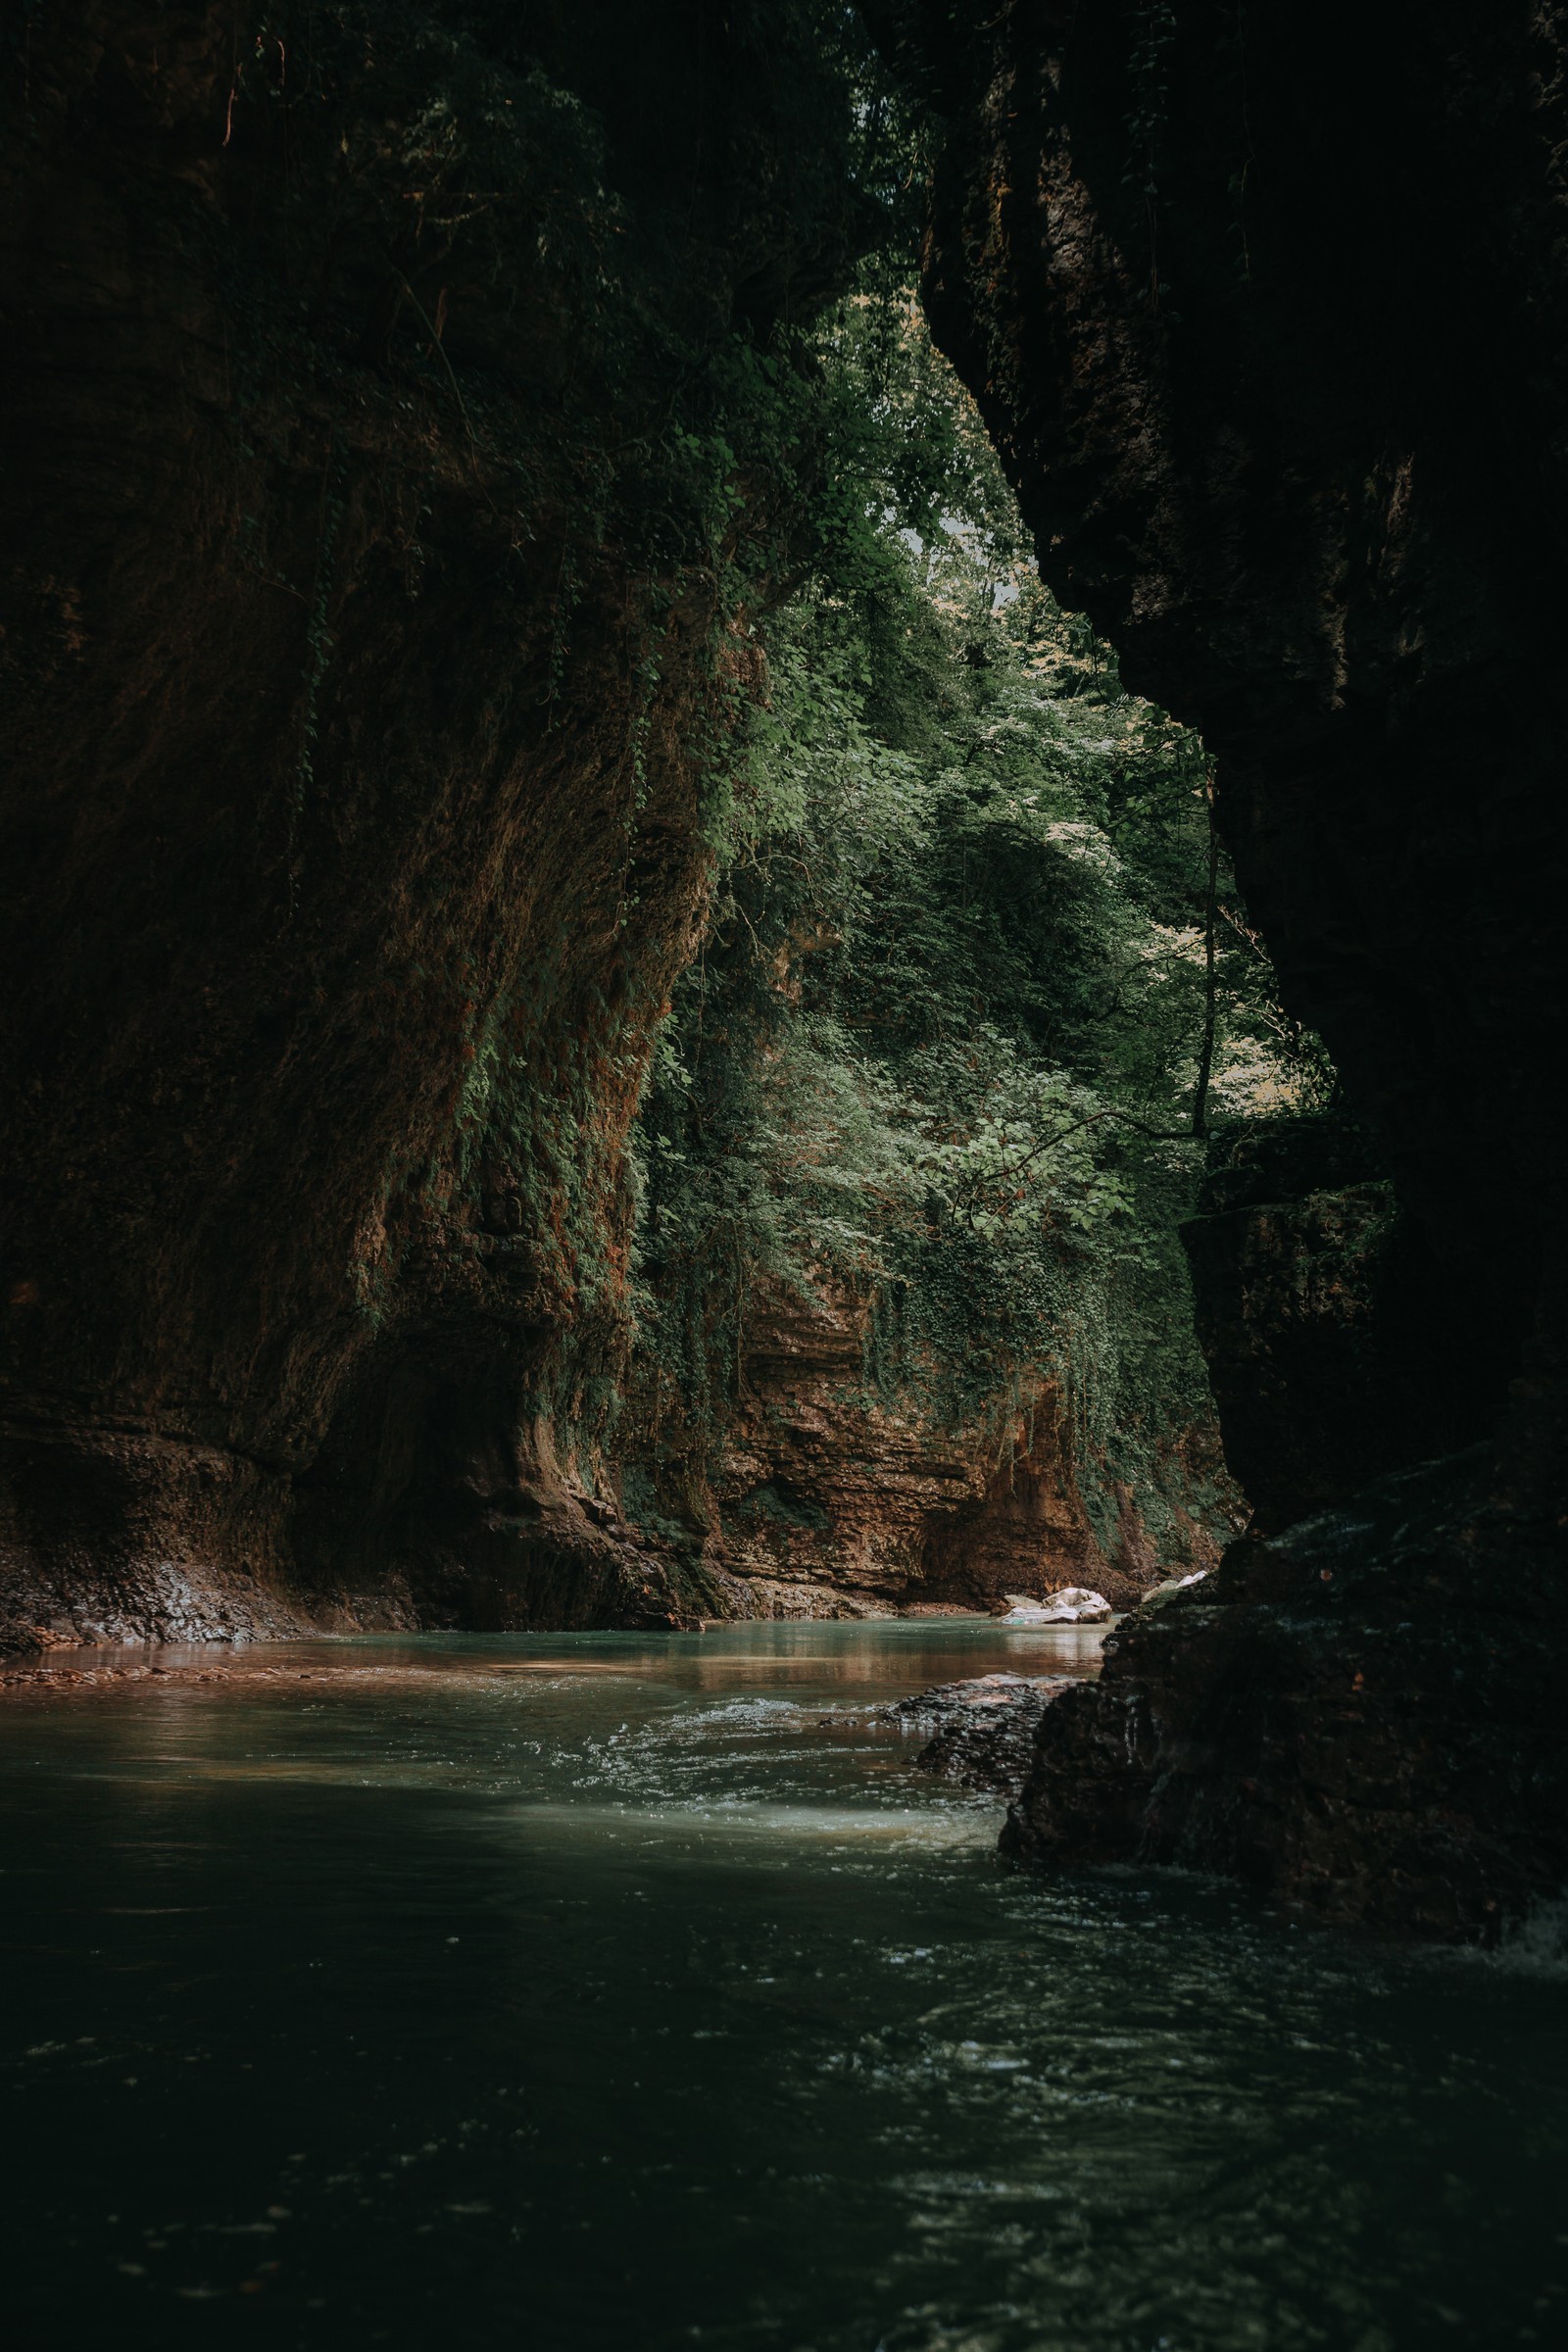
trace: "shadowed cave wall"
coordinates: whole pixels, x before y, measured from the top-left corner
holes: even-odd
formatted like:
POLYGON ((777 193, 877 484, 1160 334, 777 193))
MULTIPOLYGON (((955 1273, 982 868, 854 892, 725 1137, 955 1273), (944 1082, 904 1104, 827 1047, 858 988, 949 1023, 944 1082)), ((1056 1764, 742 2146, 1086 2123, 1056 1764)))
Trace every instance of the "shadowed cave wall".
MULTIPOLYGON (((6 1135, 0 1145, 0 1631, 9 1642, 216 1637, 302 1625, 667 1623, 738 1609, 959 1600, 1089 1570, 1117 1593, 1157 1573, 1131 1496, 1106 1552, 1090 1528, 1048 1410, 1027 1478, 998 1477, 992 1435, 855 1419, 838 1393, 808 1522, 747 1520, 733 1577, 701 1526, 641 1533, 603 1458, 633 1319, 626 1134, 668 988, 704 934, 727 758, 765 680, 750 621, 800 563, 826 466, 809 368, 765 368, 775 326, 809 319, 887 224, 857 191, 842 19, 808 0, 649 8, 339 2, 243 26, 225 10, 100 4, 12 20, 1 297, 10 335, 3 627, 6 1135)), ((736 1494, 760 1488, 758 1421, 736 1494)))
POLYGON ((3 1609, 11 1640, 202 1636, 296 1623, 660 1619, 680 1597, 591 1490, 592 1447, 628 1332, 624 1143, 654 1024, 706 915, 705 798, 756 671, 743 610, 790 540, 789 467, 810 480, 811 438, 767 426, 782 474, 760 459, 731 496, 755 384, 730 364, 840 283, 859 240, 842 94, 799 7, 338 6, 271 12, 261 31, 225 7, 99 0, 77 9, 7 11, 4 225, 3 845, 3 1609))
POLYGON ((1452 1446, 1455 1382, 1484 1447, 1267 1545, 1242 1546, 1212 1584, 1112 1646, 1104 1683, 1051 1713, 1013 1840, 1040 1855, 1180 1859, 1227 1869, 1324 1909, 1449 1934, 1485 1933, 1568 1866, 1553 1715, 1561 1596, 1563 893, 1565 442, 1564 12, 1552 6, 1208 7, 1200 0, 1042 0, 984 13, 878 1, 869 13, 927 122, 934 161, 924 284, 936 334, 981 402, 1058 595, 1116 644, 1128 682, 1201 729, 1217 763, 1219 822, 1294 1011, 1321 1031, 1413 1221, 1441 1310, 1418 1315, 1431 1407, 1424 1446, 1400 1393, 1400 1444, 1360 1475, 1452 1446))

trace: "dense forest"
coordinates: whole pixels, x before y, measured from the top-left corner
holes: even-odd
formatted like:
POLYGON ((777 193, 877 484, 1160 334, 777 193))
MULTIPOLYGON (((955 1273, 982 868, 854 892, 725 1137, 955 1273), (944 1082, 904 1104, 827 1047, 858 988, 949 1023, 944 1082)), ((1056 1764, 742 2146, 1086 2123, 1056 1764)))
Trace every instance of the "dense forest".
MULTIPOLYGON (((710 928, 661 1032, 636 1137, 640 1310, 628 1421, 640 1463, 626 1491, 644 1513, 717 1524, 710 1481, 746 1380, 748 1323, 769 1293, 855 1301, 864 1341, 860 1390, 1004 1459, 1040 1412, 1066 1423, 1071 1472, 1106 1558, 1121 1555, 1129 1494, 1163 1563, 1190 1561, 1197 1531, 1229 1532, 1240 1500, 1224 1478, 1178 1235, 1212 1147, 1243 1122, 1312 1111, 1333 1083, 1319 1041, 1287 1019, 1212 824, 1210 773, 1198 738, 1123 688, 1113 656, 1041 585, 1033 551, 971 401, 934 349, 893 251, 784 361, 814 388, 830 436, 824 480, 786 593, 743 625, 764 678, 710 818, 718 872, 710 928)), ((1044 1554, 1018 1572, 1060 1568, 1044 1554)))

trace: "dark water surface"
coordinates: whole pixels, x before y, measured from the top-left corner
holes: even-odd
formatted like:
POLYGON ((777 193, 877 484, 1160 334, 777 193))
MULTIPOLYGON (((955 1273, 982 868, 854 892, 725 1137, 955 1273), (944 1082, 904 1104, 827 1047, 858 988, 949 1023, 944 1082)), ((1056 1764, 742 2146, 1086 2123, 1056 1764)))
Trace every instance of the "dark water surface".
POLYGON ((1387 1954, 1258 1917, 1225 1889, 1153 1873, 1049 1881, 998 1863, 996 1809, 912 1772, 916 1741, 867 1720, 874 1706, 933 1681, 1005 1665, 1043 1672, 1093 1659, 1097 1636, 908 1622, 739 1628, 694 1637, 601 1636, 344 1642, 246 1651, 235 1678, 7 1692, 0 1714, 8 2339, 15 2345, 509 2346, 566 2352, 698 2346, 762 2352, 1356 2352, 1568 2341, 1568 2018, 1563 1975, 1546 1960, 1387 1954))

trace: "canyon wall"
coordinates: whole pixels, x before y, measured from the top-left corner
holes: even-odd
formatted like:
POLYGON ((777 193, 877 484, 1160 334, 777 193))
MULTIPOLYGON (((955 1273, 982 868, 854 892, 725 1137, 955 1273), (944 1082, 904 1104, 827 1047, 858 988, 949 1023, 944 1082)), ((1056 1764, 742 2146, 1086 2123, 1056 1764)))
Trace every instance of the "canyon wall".
POLYGON ((1194 1598, 1114 1644, 1102 1684, 1048 1714, 1014 1840, 1043 1855, 1200 1861, 1339 1914, 1453 1935, 1487 1934, 1568 1868, 1541 1648, 1561 1621, 1563 1243, 1560 1207, 1566 719, 1553 684, 1563 641, 1568 246, 1562 169, 1568 28, 1559 6, 1374 5, 1212 9, 1191 0, 1002 7, 981 21, 921 0, 878 0, 867 12, 927 126, 935 162, 923 274, 934 330, 982 405, 1058 596, 1117 646, 1126 681, 1201 729, 1217 764, 1219 823, 1294 1013, 1322 1031, 1441 1291, 1441 1356, 1413 1362, 1391 1448, 1363 1448, 1361 1477, 1451 1444, 1458 1427, 1502 1434, 1491 1449, 1236 1558, 1194 1598), (1481 1624, 1482 1594, 1533 1620, 1528 1634, 1481 1624), (1431 1414, 1410 1424, 1424 1371, 1431 1414))
POLYGON ((808 481, 812 448, 771 416, 748 453, 747 406, 780 399, 746 357, 840 282, 860 235, 845 154, 847 111, 800 8, 463 5, 289 7, 242 29, 229 8, 94 0, 9 19, 0 292, 7 337, 0 688, 7 749, 0 860, 4 1063, 0 1624, 11 1641, 204 1636, 311 1623, 662 1621, 682 1597, 595 1491, 595 1439, 626 1347, 629 1199, 621 1157, 654 1025, 706 916, 706 797, 756 670, 743 608, 790 532, 790 473, 808 481))
MULTIPOLYGON (((1089 1585, 1123 1609, 1171 1570, 1212 1566, 1220 1555, 1212 1531, 1238 1499, 1220 1471, 1210 1431, 1196 1432, 1136 1491, 1105 1467, 1080 1462, 1063 1397, 1053 1385, 967 1420, 939 1412, 912 1380, 879 1393, 867 1368, 867 1299, 826 1280, 806 1294, 764 1284, 750 1303, 737 1407, 710 1468, 688 1497, 690 1522, 732 1608, 741 1615, 842 1616, 922 1609, 992 1610, 1005 1593, 1041 1594, 1067 1585, 1089 1585)), ((670 1473, 645 1439, 643 1469, 633 1466, 625 1487, 629 1516, 659 1524, 658 1481, 670 1473)))

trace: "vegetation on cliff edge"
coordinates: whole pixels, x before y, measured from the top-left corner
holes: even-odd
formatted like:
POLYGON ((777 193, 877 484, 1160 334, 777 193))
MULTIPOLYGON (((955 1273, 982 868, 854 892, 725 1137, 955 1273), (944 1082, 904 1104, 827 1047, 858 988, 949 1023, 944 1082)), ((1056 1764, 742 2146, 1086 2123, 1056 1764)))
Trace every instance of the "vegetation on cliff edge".
POLYGON ((1199 739, 1122 689, 1113 658, 1043 590, 1017 514, 971 405, 928 341, 917 308, 874 270, 813 339, 834 420, 832 488, 819 505, 810 564, 789 600, 754 624, 769 682, 727 775, 719 885, 709 940, 676 990, 640 1120, 642 1331, 634 1366, 635 1407, 672 1507, 696 1513, 742 1379, 748 1313, 762 1285, 848 1287, 869 1304, 864 1386, 951 1427, 989 1425, 1003 1447, 1022 1406, 1051 1388, 1066 1400, 1090 1514, 1110 1532, 1115 1483, 1132 1487, 1157 1537, 1169 1501, 1224 1517, 1183 1443, 1213 1424, 1176 1227, 1190 1209, 1214 1126, 1316 1102, 1331 1083, 1319 1047, 1286 1020, 1209 824, 1209 774, 1199 739))

